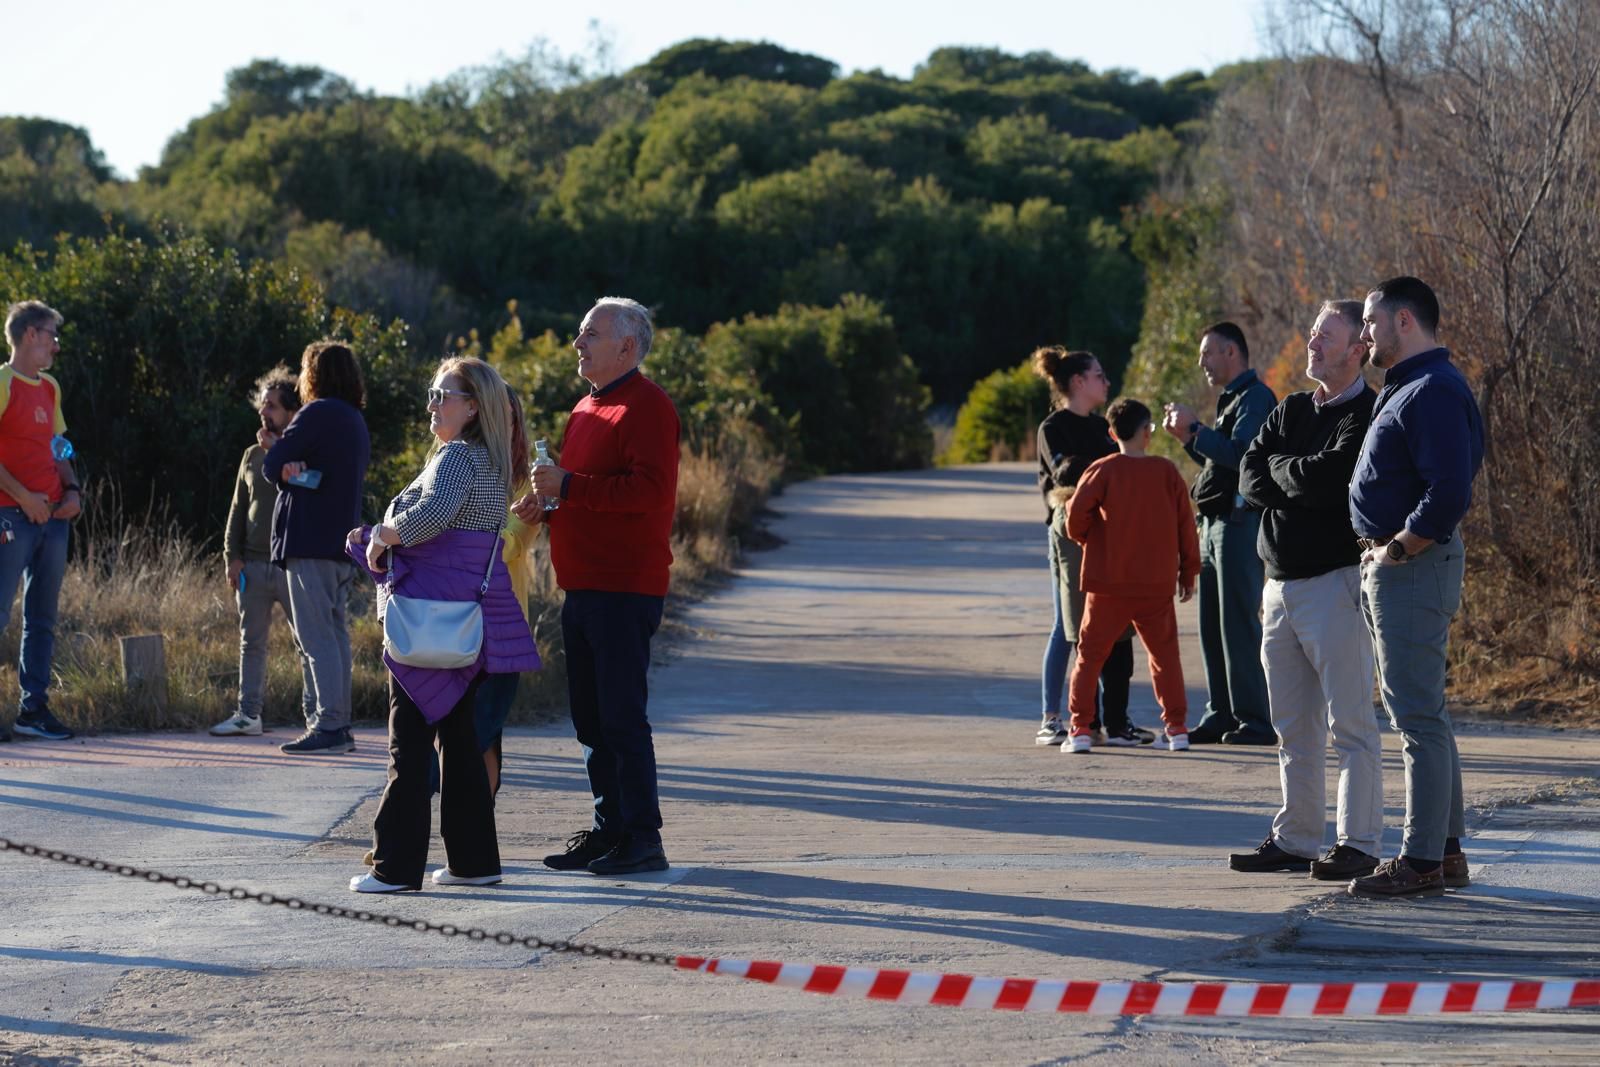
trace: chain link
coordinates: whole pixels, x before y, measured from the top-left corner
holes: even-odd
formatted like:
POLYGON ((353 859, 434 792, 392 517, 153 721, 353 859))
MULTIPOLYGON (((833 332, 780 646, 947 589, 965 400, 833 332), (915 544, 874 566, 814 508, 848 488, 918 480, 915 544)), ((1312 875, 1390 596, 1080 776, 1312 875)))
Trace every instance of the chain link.
POLYGON ((534 936, 519 936, 506 932, 492 932, 476 927, 463 928, 449 923, 443 924, 304 900, 294 897, 256 891, 105 861, 0 838, 0 851, 14 851, 32 857, 117 875, 149 883, 164 884, 239 901, 246 901, 395 928, 402 928, 506 946, 519 945, 530 949, 645 964, 675 966, 677 957, 566 941, 550 941, 534 936))

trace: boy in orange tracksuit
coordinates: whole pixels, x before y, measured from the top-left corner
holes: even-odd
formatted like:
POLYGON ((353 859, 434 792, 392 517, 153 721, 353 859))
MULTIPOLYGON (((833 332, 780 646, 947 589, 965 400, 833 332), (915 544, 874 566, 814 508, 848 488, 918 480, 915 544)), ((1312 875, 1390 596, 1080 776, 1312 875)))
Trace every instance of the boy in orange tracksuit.
POLYGON ((1187 750, 1187 700, 1181 665, 1173 592, 1185 603, 1193 596, 1200 563, 1194 516, 1183 477, 1168 459, 1145 454, 1154 428, 1149 408, 1135 399, 1122 398, 1107 413, 1120 453, 1097 460, 1083 475, 1067 508, 1067 535, 1084 546, 1081 584, 1087 595, 1075 663, 1070 678, 1071 752, 1089 753, 1097 680, 1113 645, 1131 621, 1148 654, 1153 687, 1162 712, 1169 750, 1187 750))

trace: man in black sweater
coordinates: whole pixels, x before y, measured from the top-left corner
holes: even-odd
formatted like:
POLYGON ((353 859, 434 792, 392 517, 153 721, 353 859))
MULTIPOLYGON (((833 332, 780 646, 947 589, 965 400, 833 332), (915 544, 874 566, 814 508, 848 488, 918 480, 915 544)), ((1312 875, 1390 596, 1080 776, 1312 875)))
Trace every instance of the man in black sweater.
POLYGON ((1230 866, 1236 871, 1309 871, 1315 879, 1344 880, 1371 872, 1378 862, 1382 830, 1381 739, 1373 704, 1374 658, 1360 603, 1360 550, 1349 518, 1348 489, 1377 396, 1361 374, 1367 347, 1360 341, 1362 303, 1347 300, 1324 302, 1309 336, 1307 376, 1319 383, 1316 390, 1291 394, 1273 411, 1241 462, 1239 492, 1263 513, 1257 549, 1265 566, 1262 651, 1272 722, 1281 739, 1279 758, 1283 803, 1266 840, 1254 851, 1230 856, 1230 866), (1339 766, 1336 845, 1318 859, 1325 830, 1325 749, 1330 728, 1339 766))

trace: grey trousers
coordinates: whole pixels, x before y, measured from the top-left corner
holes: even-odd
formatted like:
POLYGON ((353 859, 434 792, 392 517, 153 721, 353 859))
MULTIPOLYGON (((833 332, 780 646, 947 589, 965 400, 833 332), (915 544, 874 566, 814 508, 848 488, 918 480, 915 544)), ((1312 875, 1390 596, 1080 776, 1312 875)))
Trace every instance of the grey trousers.
MULTIPOLYGON (((243 568, 244 590, 235 594, 240 616, 239 713, 255 718, 261 718, 273 605, 280 605, 293 635, 288 576, 282 568, 265 561, 246 561, 243 568)), ((301 662, 303 682, 302 700, 304 713, 309 722, 315 715, 314 685, 308 661, 295 637, 296 650, 301 662)))
POLYGON ((1382 738, 1373 706, 1374 656, 1362 613, 1359 567, 1353 565, 1316 577, 1283 581, 1269 578, 1264 585, 1262 663, 1269 695, 1272 723, 1280 738, 1279 762, 1283 804, 1272 823, 1272 838, 1283 850, 1298 856, 1315 857, 1323 847, 1326 821, 1326 750, 1330 730, 1338 765, 1336 843, 1380 856, 1383 814, 1381 774, 1382 738))
POLYGON ((1373 640, 1380 693, 1395 729, 1402 734, 1405 777, 1406 811, 1401 854, 1424 861, 1441 861, 1446 837, 1462 837, 1465 832, 1460 763, 1451 720, 1445 708, 1446 654, 1449 624, 1460 607, 1465 551, 1458 536, 1448 543, 1430 546, 1407 563, 1390 566, 1365 564, 1362 587, 1362 609, 1373 640))
POLYGON ((1201 567, 1197 583, 1201 648, 1208 689, 1207 709, 1197 728, 1207 730, 1219 726, 1266 738, 1272 734, 1266 685, 1261 666, 1261 632, 1260 613, 1265 569, 1256 549, 1261 514, 1240 508, 1227 518, 1201 518, 1199 528, 1201 567))
POLYGON ((314 708, 306 720, 309 728, 330 730, 348 727, 351 719, 352 657, 346 622, 347 599, 357 573, 352 563, 323 559, 289 558, 286 569, 292 625, 307 662, 315 697, 314 708))

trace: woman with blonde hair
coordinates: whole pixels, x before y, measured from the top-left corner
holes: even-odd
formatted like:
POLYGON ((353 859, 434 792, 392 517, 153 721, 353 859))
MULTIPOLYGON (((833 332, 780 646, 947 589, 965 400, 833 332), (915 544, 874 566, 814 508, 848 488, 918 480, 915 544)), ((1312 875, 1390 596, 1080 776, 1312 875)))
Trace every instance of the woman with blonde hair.
POLYGON ((391 502, 381 524, 349 531, 347 550, 380 584, 380 615, 390 594, 435 601, 480 600, 484 627, 478 660, 463 668, 428 668, 399 663, 386 651, 383 659, 390 672, 389 779, 374 822, 373 869, 350 880, 356 892, 382 893, 421 888, 431 829, 430 780, 435 738, 441 751, 441 830, 448 862, 432 874, 434 884, 490 885, 501 880, 491 792, 474 725, 474 699, 486 677, 539 668, 539 658, 523 612, 517 605, 500 547, 510 493, 519 480, 512 459, 512 426, 505 382, 488 363, 470 356, 445 359, 434 376, 427 403, 434 443, 422 473, 391 502))

